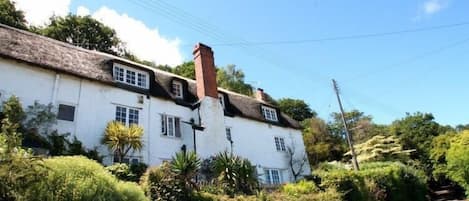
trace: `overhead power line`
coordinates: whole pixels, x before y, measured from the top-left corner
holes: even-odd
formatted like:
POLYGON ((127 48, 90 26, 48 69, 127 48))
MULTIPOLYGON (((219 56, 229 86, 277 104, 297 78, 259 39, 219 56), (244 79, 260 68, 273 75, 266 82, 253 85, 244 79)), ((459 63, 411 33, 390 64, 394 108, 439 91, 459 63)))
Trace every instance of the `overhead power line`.
POLYGON ((431 31, 436 30, 465 26, 469 25, 469 22, 463 22, 459 23, 449 24, 435 26, 425 27, 413 29, 410 29, 394 31, 374 33, 370 33, 351 35, 338 36, 313 39, 288 40, 271 41, 249 42, 238 42, 228 43, 210 44, 213 46, 240 46, 238 45, 247 46, 253 46, 272 45, 295 44, 309 43, 329 41, 347 40, 369 38, 396 35, 411 33, 431 31))

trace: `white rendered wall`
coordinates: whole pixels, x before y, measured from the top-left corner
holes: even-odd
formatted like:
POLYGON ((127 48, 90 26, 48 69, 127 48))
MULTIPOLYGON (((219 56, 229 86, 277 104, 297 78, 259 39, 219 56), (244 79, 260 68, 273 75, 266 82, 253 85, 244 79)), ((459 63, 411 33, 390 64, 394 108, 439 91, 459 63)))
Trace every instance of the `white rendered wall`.
MULTIPOLYGON (((275 150, 274 136, 284 137, 286 146, 293 144, 299 153, 304 153, 304 146, 300 130, 298 130, 271 125, 265 123, 238 117, 225 117, 218 99, 207 97, 202 100, 199 108, 194 110, 176 104, 172 101, 153 97, 144 96, 142 104, 138 100, 141 94, 96 82, 64 74, 58 74, 52 71, 5 59, 0 59, 0 100, 2 101, 13 95, 18 96, 24 107, 33 104, 35 100, 42 104, 52 103, 56 106, 63 104, 76 106, 74 122, 58 120, 56 127, 60 133, 69 133, 79 139, 88 148, 98 147, 101 154, 109 156, 108 148, 100 144, 106 124, 115 119, 116 105, 130 107, 139 109, 139 123, 144 129, 144 149, 139 153, 132 153, 133 156, 142 158, 144 162, 150 165, 156 165, 165 160, 170 160, 174 153, 181 150, 182 145, 186 145, 187 150, 193 150, 193 144, 192 129, 190 125, 181 122, 182 138, 165 137, 161 133, 161 114, 179 117, 183 121, 188 122, 192 119, 206 127, 204 131, 196 131, 198 155, 204 158, 225 150, 230 151, 230 144, 226 138, 225 128, 230 126, 233 142, 233 153, 249 159, 261 174, 264 168, 282 169, 282 181, 291 181, 291 175, 287 161, 287 153, 275 150)), ((112 163, 111 157, 106 157, 104 163, 108 164, 112 163)), ((309 165, 305 170, 305 174, 310 174, 309 165)))

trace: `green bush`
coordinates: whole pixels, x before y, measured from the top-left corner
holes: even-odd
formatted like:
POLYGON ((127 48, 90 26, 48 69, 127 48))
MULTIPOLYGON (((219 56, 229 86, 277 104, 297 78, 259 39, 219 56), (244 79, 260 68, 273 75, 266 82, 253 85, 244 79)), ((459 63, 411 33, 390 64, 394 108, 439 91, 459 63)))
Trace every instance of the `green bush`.
POLYGON ((222 152, 215 156, 214 165, 213 164, 215 175, 218 176, 217 180, 217 184, 221 187, 226 194, 233 196, 237 193, 249 194, 253 194, 258 187, 258 183, 254 168, 252 166, 249 160, 230 154, 226 152, 222 152))
POLYGON ((286 194, 287 195, 295 197, 299 197, 300 195, 313 193, 319 191, 319 188, 313 182, 301 180, 297 183, 292 183, 286 184, 281 187, 281 192, 286 194))
POLYGON ((168 201, 179 201, 190 200, 193 194, 187 194, 184 182, 178 179, 176 174, 171 171, 171 165, 166 162, 159 166, 148 168, 146 172, 142 176, 140 183, 145 192, 146 196, 151 200, 168 201))
POLYGON ((110 200, 133 201, 146 200, 144 193, 140 187, 135 184, 126 182, 122 182, 118 180, 95 161, 86 158, 81 156, 68 156, 66 157, 56 157, 44 160, 44 164, 48 171, 48 175, 39 182, 33 185, 28 191, 26 200, 40 200, 59 201, 66 200, 70 201, 81 200, 110 200))
POLYGON ((448 150, 446 154, 447 165, 446 172, 450 179, 456 182, 465 189, 467 197, 469 194, 469 148, 468 150, 469 144, 469 129, 459 134, 454 137, 453 138, 450 144, 450 148, 448 150))
POLYGON ((397 162, 375 162, 371 163, 365 163, 361 165, 361 171, 353 171, 345 169, 338 169, 327 171, 316 171, 316 173, 321 179, 321 187, 326 188, 336 187, 340 192, 344 193, 345 200, 364 201, 379 201, 383 200, 396 201, 409 200, 418 201, 422 201, 426 200, 426 178, 424 172, 420 171, 397 162))

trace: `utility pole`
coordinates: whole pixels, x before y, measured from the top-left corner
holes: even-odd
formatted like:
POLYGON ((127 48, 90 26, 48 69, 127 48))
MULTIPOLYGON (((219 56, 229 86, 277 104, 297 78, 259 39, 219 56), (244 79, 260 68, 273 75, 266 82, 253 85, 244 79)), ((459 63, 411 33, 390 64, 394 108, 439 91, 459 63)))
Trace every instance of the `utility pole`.
POLYGON ((337 82, 333 79, 332 79, 334 90, 335 91, 339 106, 341 114, 341 117, 346 135, 347 139, 350 149, 352 156, 352 162, 354 169, 354 170, 358 171, 359 169, 359 167, 355 152, 353 145, 352 139, 348 130, 347 124, 345 118, 344 112, 339 94, 339 90, 337 84, 337 82))

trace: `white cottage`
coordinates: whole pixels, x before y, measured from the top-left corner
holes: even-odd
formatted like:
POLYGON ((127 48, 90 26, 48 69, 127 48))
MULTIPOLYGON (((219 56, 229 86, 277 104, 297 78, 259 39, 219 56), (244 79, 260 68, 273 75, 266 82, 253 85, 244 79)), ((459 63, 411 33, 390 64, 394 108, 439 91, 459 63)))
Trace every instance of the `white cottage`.
MULTIPOLYGON (((139 64, 111 55, 81 48, 48 38, 0 24, 0 100, 4 100, 13 95, 18 96, 24 105, 32 105, 36 100, 43 104, 50 103, 56 106, 58 118, 57 128, 60 133, 69 133, 81 140, 86 147, 91 148, 98 146, 101 154, 105 155, 104 164, 113 163, 113 156, 100 142, 106 125, 109 121, 117 120, 127 124, 136 123, 144 128, 144 149, 140 152, 132 153, 128 160, 132 162, 143 162, 153 166, 168 160, 183 147, 189 150, 196 150, 198 155, 203 158, 226 150, 250 160, 256 167, 261 181, 267 184, 277 184, 293 180, 287 153, 288 147, 295 147, 295 157, 301 157, 305 151, 299 124, 272 105, 265 101, 265 94, 259 89, 254 98, 229 91, 217 87, 214 60, 211 48, 202 44, 197 44, 193 52, 196 69, 196 81, 139 64)), ((310 173, 309 167, 305 167, 301 175, 306 175, 310 173)))

